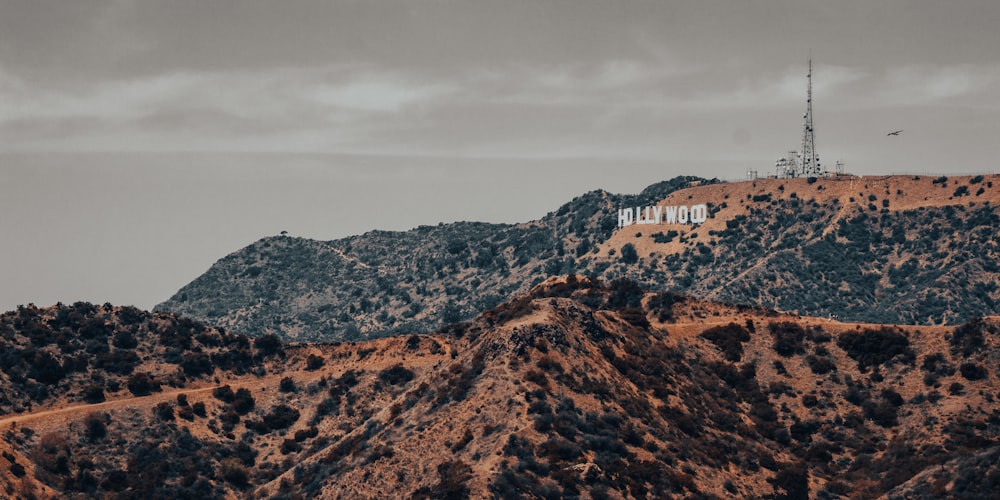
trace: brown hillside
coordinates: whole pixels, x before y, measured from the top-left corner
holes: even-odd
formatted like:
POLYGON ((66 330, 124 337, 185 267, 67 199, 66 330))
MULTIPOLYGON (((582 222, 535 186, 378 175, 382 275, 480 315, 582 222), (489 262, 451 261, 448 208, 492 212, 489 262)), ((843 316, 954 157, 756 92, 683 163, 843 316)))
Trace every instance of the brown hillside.
POLYGON ((659 202, 660 206, 708 204, 710 217, 702 225, 634 225, 619 229, 597 249, 597 257, 589 267, 606 277, 630 277, 653 289, 668 289, 718 301, 767 306, 790 312, 875 323, 961 324, 977 316, 1000 314, 1000 203, 1000 175, 968 177, 925 177, 897 176, 873 178, 767 179, 755 181, 701 185, 673 192, 659 202))
POLYGON ((617 230, 614 236, 600 246, 600 256, 607 257, 610 249, 619 249, 626 243, 632 243, 640 256, 679 254, 701 242, 712 244, 713 238, 707 236, 714 231, 720 232, 726 230, 726 222, 734 220, 738 216, 750 216, 753 208, 760 209, 770 204, 772 200, 813 200, 822 206, 837 206, 837 216, 828 221, 823 236, 834 230, 840 219, 855 210, 865 210, 874 200, 878 209, 883 208, 883 201, 888 201, 886 208, 890 211, 911 210, 921 208, 981 204, 1000 206, 1000 175, 968 176, 948 177, 943 183, 940 176, 851 176, 812 179, 802 178, 769 178, 749 181, 699 185, 671 193, 658 204, 665 206, 705 203, 715 208, 714 216, 696 227, 684 224, 634 225, 617 230), (676 230, 680 237, 669 243, 656 243, 637 234, 676 230), (700 239, 680 241, 693 233, 701 234, 700 239), (766 201, 754 201, 752 197, 770 195, 766 201), (956 196, 956 191, 964 186, 967 190, 966 194, 956 196))
POLYGON ((874 497, 895 491, 971 497, 987 494, 1000 478, 998 462, 1000 319, 992 318, 957 327, 925 327, 848 324, 701 301, 670 293, 649 293, 624 280, 607 285, 573 276, 550 279, 524 296, 438 334, 338 345, 290 345, 256 361, 244 375, 222 370, 145 397, 114 394, 103 403, 67 405, 57 393, 44 404, 4 417, 0 485, 10 495, 107 497, 170 496, 221 498, 401 498, 557 496, 604 497, 874 497), (978 482, 967 479, 973 466, 978 482))

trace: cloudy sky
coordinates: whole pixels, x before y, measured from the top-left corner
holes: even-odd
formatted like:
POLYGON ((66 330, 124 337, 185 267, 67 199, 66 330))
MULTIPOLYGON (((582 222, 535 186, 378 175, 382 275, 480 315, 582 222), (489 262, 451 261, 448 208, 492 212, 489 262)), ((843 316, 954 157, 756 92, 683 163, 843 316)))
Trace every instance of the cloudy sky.
POLYGON ((864 174, 997 172, 1000 155, 1000 4, 994 0, 778 1, 496 1, 0 0, 0 310, 26 303, 84 300, 153 307, 209 267, 215 260, 259 238, 283 231, 318 239, 459 220, 515 222, 537 218, 591 188, 634 193, 653 182, 683 174, 739 180, 749 169, 770 173, 776 158, 799 145, 807 58, 813 55, 816 145, 824 164, 843 159, 849 171, 864 174))

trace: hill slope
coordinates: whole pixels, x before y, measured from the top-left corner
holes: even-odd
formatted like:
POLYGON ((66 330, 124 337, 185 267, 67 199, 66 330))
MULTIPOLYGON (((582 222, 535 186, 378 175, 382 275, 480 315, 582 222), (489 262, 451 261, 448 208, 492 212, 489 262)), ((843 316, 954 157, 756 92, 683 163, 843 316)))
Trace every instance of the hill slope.
POLYGON ((260 240, 224 258, 155 309, 172 312, 249 335, 272 333, 294 340, 350 340, 431 330, 468 318, 526 291, 549 275, 567 274, 583 267, 598 245, 612 235, 618 220, 606 216, 619 206, 655 203, 670 193, 700 179, 680 177, 647 187, 640 195, 615 195, 600 190, 584 194, 537 221, 514 225, 504 225, 466 222, 434 226, 424 226, 405 232, 375 231, 357 236, 326 242, 290 237, 273 237, 260 240))
POLYGON ((766 306, 812 316, 836 316, 846 320, 890 323, 957 324, 973 317, 997 313, 1000 302, 1000 213, 1000 176, 943 178, 898 176, 881 178, 805 179, 766 179, 753 182, 713 183, 685 177, 658 184, 633 197, 594 192, 581 196, 540 220, 518 225, 467 223, 422 227, 406 232, 376 232, 329 242, 284 237, 266 238, 218 261, 212 268, 158 307, 249 335, 269 333, 296 340, 359 339, 428 330, 463 319, 528 290, 546 277, 574 272, 609 279, 627 277, 655 290, 673 290, 735 303, 766 306), (710 219, 696 226, 677 224, 618 226, 618 207, 695 205, 708 204, 710 219))
POLYGON ((912 324, 958 324, 973 317, 1000 313, 1000 175, 968 177, 920 177, 902 176, 829 179, 765 179, 752 182, 727 183, 683 189, 666 196, 661 205, 675 205, 702 201, 712 207, 713 216, 700 226, 628 226, 601 245, 599 254, 613 263, 603 273, 633 277, 650 287, 672 289, 716 300, 765 306, 812 316, 834 316, 853 321, 912 324), (609 255, 629 244, 636 249, 636 262, 624 262, 609 255))
POLYGON ((649 293, 625 280, 607 285, 573 276, 548 280, 527 294, 485 313, 470 323, 451 326, 436 334, 384 339, 355 344, 291 345, 271 350, 245 375, 216 370, 184 387, 184 400, 119 396, 51 418, 53 408, 39 407, 0 420, 5 429, 0 477, 9 490, 126 498, 165 495, 264 498, 559 496, 604 497, 729 497, 876 496, 889 493, 969 497, 988 495, 1000 479, 1000 413, 997 366, 1000 362, 1000 318, 977 320, 959 327, 890 327, 794 317, 766 310, 726 306, 668 293, 649 293))

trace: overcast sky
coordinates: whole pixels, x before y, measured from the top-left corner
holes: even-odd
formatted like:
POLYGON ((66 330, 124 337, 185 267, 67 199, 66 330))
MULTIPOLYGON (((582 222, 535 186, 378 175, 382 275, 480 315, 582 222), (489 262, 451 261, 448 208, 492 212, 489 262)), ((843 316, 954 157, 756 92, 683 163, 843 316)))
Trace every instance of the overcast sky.
POLYGON ((42 305, 80 300, 153 307, 226 255, 259 238, 281 232, 328 240, 376 229, 404 230, 418 225, 461 220, 519 222, 537 218, 588 189, 637 192, 650 183, 684 174, 739 180, 750 169, 771 174, 776 158, 799 146, 805 102, 806 66, 810 51, 814 61, 814 113, 817 150, 826 166, 843 159, 849 171, 864 174, 903 172, 950 173, 996 172, 1000 167, 1000 1, 498 1, 0 0, 0 311, 30 302, 42 305))

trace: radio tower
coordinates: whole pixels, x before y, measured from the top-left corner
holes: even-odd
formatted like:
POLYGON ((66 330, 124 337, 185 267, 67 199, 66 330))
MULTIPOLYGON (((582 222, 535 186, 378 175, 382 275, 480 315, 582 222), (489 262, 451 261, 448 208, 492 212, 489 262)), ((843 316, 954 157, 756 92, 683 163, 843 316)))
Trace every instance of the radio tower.
POLYGON ((804 127, 801 151, 801 167, 803 176, 819 176, 822 172, 820 167, 819 158, 815 150, 812 108, 812 63, 810 56, 809 63, 809 70, 807 76, 808 81, 807 94, 807 108, 804 117, 804 127))

